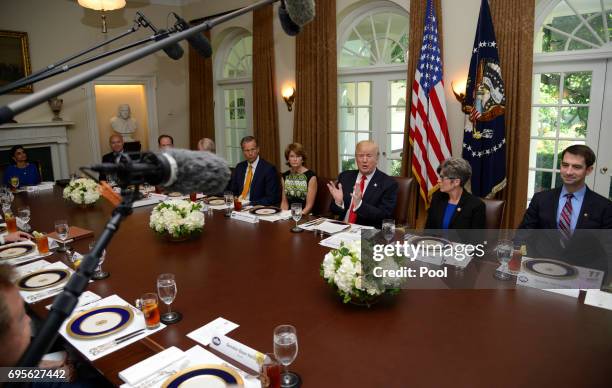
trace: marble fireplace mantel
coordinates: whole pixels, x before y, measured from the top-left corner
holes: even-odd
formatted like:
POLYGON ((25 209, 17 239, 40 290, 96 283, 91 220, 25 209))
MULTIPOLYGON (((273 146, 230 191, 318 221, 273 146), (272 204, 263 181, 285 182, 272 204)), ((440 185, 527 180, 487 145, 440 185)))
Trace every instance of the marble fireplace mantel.
POLYGON ((0 149, 8 149, 14 145, 21 144, 27 149, 29 147, 42 147, 49 146, 51 153, 53 174, 55 179, 62 179, 69 178, 70 172, 68 163, 67 146, 68 143, 67 132, 68 127, 74 126, 75 122, 65 121, 55 121, 51 122, 27 123, 12 123, 0 125, 0 149))

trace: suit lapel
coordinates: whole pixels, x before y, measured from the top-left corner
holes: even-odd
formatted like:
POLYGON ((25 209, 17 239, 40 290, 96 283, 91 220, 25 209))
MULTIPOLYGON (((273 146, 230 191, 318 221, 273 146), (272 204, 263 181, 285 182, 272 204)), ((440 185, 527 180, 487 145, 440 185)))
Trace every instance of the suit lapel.
POLYGON ((376 195, 378 191, 380 180, 382 176, 382 172, 381 174, 378 169, 377 169, 373 175, 370 182, 368 183, 367 188, 363 197, 363 199, 367 204, 371 197, 376 195))
MULTIPOLYGON (((449 228, 455 227, 454 226, 456 220, 460 215, 463 209, 462 208, 464 205, 467 199, 467 194, 465 190, 464 189, 461 196, 454 213, 453 214, 451 218, 451 220, 449 224, 449 228)), ((447 199, 446 205, 447 205, 448 205, 448 201, 447 199)), ((444 208, 446 209, 446 206, 444 208)), ((443 218, 443 213, 442 216, 443 218)))
POLYGON ((239 185, 239 195, 241 194, 244 188, 244 184, 246 173, 246 171, 248 167, 248 163, 243 164, 245 165, 240 165, 237 172, 238 173, 239 185))
POLYGON ((588 218, 588 214, 591 213, 590 204, 592 203, 591 198, 593 194, 591 190, 587 186, 582 203, 581 209, 578 209, 579 213, 578 214, 578 218, 576 226, 576 229, 582 228, 584 221, 588 218))

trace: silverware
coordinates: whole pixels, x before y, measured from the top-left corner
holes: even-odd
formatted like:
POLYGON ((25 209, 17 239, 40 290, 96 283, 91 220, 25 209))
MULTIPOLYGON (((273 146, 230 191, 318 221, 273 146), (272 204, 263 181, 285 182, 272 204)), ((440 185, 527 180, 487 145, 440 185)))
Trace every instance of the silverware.
POLYGON ((112 340, 106 343, 102 344, 90 349, 89 353, 95 356, 122 343, 135 337, 145 332, 146 328, 141 329, 137 330, 112 340))
POLYGON ((325 220, 325 218, 317 218, 319 219, 312 220, 302 224, 298 225, 300 227, 308 227, 318 225, 324 222, 325 220))
POLYGON ((35 302, 46 298, 59 291, 63 290, 64 286, 63 285, 60 287, 55 288, 48 290, 47 290, 41 293, 32 295, 26 298, 29 302, 35 302))

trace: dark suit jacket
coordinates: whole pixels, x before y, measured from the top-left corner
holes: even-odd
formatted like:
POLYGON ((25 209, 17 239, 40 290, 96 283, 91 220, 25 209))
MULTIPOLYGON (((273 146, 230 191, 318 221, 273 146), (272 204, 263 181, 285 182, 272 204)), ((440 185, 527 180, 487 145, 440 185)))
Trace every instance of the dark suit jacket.
MULTIPOLYGON (((456 210, 452 217, 449 225, 449 229, 486 229, 486 210, 484 202, 479 198, 471 194, 464 190, 457 205, 456 210)), ((438 191, 433 194, 431 204, 429 209, 425 229, 442 229, 444 215, 449 199, 449 194, 438 191)))
MULTIPOLYGON (((381 227, 383 219, 392 219, 395 210, 397 198, 398 184, 394 179, 377 169, 367 186, 361 204, 356 212, 357 216, 356 224, 372 226, 379 228, 381 227)), ((330 210, 341 218, 344 218, 350 207, 352 197, 351 197, 358 174, 358 170, 349 170, 341 173, 338 177, 338 183, 342 184, 344 208, 337 206, 333 200, 330 206, 330 210)))
POLYGON ((566 244, 565 249, 561 245, 560 235, 557 225, 557 212, 561 188, 536 193, 532 199, 517 232, 515 240, 528 246, 527 252, 529 257, 544 257, 560 259, 575 265, 607 271, 610 267, 610 260, 612 253, 611 233, 607 231, 596 231, 600 229, 612 229, 612 202, 606 198, 594 192, 587 187, 581 209, 573 209, 580 212, 576 228, 571 238, 566 244), (536 233, 532 229, 544 229, 536 233))
MULTIPOLYGON (((109 153, 103 155, 102 159, 102 163, 115 163, 116 161, 116 157, 115 157, 113 152, 109 152, 109 153)), ((100 173, 99 176, 99 180, 107 180, 107 178, 106 174, 102 173, 100 173)))
MULTIPOLYGON (((275 167, 260 157, 256 167, 251 185, 249 197, 251 205, 273 205, 277 206, 280 202, 280 189, 279 176, 275 167)), ((237 164, 232 174, 229 186, 229 188, 237 197, 241 194, 243 189, 248 163, 246 160, 237 164)))

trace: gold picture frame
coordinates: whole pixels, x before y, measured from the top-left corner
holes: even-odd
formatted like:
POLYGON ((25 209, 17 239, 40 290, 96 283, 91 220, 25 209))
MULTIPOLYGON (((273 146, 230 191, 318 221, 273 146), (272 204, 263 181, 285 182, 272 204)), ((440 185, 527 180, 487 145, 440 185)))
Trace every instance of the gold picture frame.
MULTIPOLYGON (((29 52, 28 37, 26 32, 9 31, 5 30, 0 30, 0 87, 4 86, 31 74, 31 66, 29 52)), ((30 84, 12 91, 11 93, 33 93, 33 86, 30 84)))

